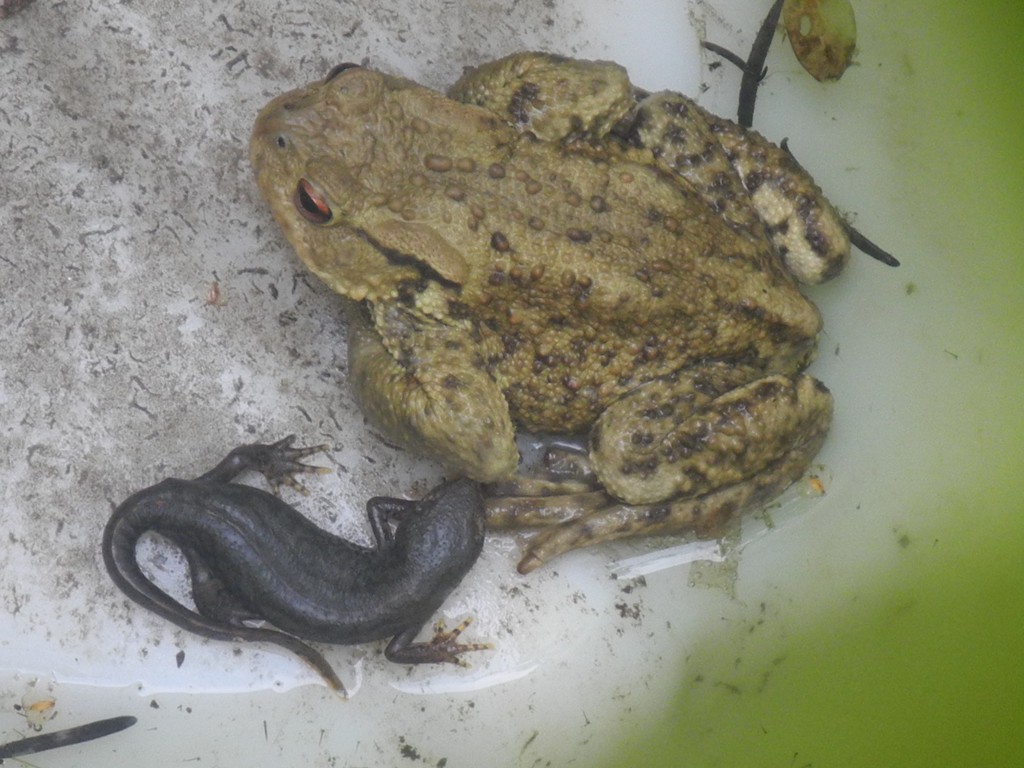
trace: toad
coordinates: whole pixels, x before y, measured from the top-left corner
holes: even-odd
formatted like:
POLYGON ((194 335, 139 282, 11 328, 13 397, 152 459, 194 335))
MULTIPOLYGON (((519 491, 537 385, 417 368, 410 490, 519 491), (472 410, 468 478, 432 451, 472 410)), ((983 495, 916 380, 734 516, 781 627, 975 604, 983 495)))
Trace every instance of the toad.
POLYGON ((362 411, 388 440, 441 461, 451 470, 484 482, 504 481, 518 472, 517 431, 587 436, 586 478, 574 496, 488 500, 490 526, 543 525, 519 566, 526 573, 565 549, 626 536, 712 530, 727 515, 767 501, 803 474, 831 424, 832 398, 825 385, 805 373, 822 326, 818 310, 797 285, 827 281, 843 268, 850 250, 841 220, 808 175, 785 151, 754 132, 711 114, 677 92, 648 93, 632 85, 622 66, 530 52, 515 54, 467 71, 446 96, 397 76, 344 64, 320 81, 277 97, 260 112, 252 134, 250 155, 259 187, 289 242, 309 269, 349 300, 349 375, 362 411))

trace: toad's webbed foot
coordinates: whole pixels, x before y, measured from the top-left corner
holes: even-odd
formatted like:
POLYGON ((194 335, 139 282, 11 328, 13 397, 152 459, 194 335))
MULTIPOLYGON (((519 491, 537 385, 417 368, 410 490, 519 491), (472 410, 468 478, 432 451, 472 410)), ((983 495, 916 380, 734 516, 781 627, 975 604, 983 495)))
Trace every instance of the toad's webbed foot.
POLYGON ((326 444, 308 447, 292 448, 296 435, 290 435, 272 444, 250 444, 237 447, 214 468, 201 476, 196 480, 207 482, 227 483, 243 471, 250 470, 263 474, 275 492, 275 494, 283 484, 305 494, 309 491, 295 477, 299 474, 322 474, 330 472, 329 468, 310 465, 301 462, 300 459, 330 449, 326 444))
MULTIPOLYGON (((631 505, 623 503, 604 493, 591 494, 590 503, 582 505, 571 497, 548 499, 548 505, 568 504, 575 512, 562 521, 544 528, 529 540, 517 569, 522 575, 533 571, 559 555, 571 550, 596 544, 640 536, 673 535, 692 533, 701 538, 715 538, 721 536, 728 521, 741 512, 766 504, 801 476, 807 468, 808 456, 820 447, 820 439, 811 444, 794 449, 760 473, 740 484, 730 486, 693 498, 673 500, 657 504, 631 505)), ((520 500, 506 498, 505 503, 511 505, 520 500)))
POLYGON ((414 627, 394 637, 385 650, 385 656, 392 662, 409 664, 432 663, 453 663, 462 666, 469 666, 460 656, 465 652, 493 649, 492 643, 459 643, 458 638, 471 622, 472 618, 467 618, 449 631, 443 619, 438 620, 434 627, 435 635, 429 642, 417 643, 412 642, 420 628, 414 627))

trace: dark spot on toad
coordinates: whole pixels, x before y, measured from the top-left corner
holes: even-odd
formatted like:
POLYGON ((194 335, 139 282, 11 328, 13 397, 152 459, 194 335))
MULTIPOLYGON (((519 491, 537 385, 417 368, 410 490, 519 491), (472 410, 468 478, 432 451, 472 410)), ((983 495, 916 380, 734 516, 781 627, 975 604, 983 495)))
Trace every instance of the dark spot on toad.
POLYGON ((529 122, 528 110, 532 107, 540 91, 539 86, 534 83, 527 82, 522 85, 512 96, 509 101, 507 109, 508 113, 516 123, 523 125, 529 122))
POLYGON ((504 253, 510 250, 510 244, 506 235, 501 232, 497 231, 492 234, 490 241, 490 247, 496 251, 504 253))
POLYGON ((443 155, 435 154, 428 154, 424 159, 424 166, 430 170, 437 172, 446 172, 451 170, 454 164, 451 158, 443 155))

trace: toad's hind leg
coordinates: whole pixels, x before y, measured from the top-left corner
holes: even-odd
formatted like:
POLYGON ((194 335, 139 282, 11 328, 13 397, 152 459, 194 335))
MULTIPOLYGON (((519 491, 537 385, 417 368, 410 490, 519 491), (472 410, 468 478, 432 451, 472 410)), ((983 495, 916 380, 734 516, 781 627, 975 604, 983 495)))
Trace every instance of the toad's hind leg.
POLYGON ((818 284, 838 275, 849 258, 850 245, 842 219, 804 168, 785 150, 754 131, 712 114, 681 94, 666 91, 653 94, 639 101, 632 139, 651 150, 658 165, 687 180, 729 224, 757 238, 768 236, 787 271, 802 283, 818 284))
POLYGON ((612 404, 600 417, 592 435, 589 462, 594 474, 568 484, 547 481, 494 485, 487 501, 488 527, 500 529, 542 528, 529 543, 518 569, 525 573, 570 549, 628 537, 688 533, 716 536, 729 516, 768 502, 803 474, 824 441, 832 416, 832 397, 823 384, 805 374, 757 376, 749 366, 712 361, 650 381, 612 404))
POLYGON ((751 204, 741 176, 708 121, 712 116, 687 97, 675 92, 663 91, 646 96, 639 100, 629 138, 652 151, 656 164, 682 178, 734 229, 748 233, 754 240, 767 238, 765 223, 751 204))
POLYGON ((823 441, 826 432, 820 430, 809 441, 795 445, 780 458, 755 475, 742 482, 690 499, 675 500, 659 504, 628 505, 609 498, 609 505, 580 517, 543 530, 530 540, 518 566, 519 572, 524 574, 534 570, 564 552, 600 543, 639 536, 693 533, 703 537, 719 536, 724 523, 735 514, 764 505, 783 491, 804 473, 823 441))
POLYGON ((832 396, 823 384, 809 375, 768 375, 728 388, 729 367, 714 363, 681 380, 672 379, 651 381, 611 405, 597 420, 591 434, 591 459, 600 484, 612 495, 632 505, 653 504, 675 498, 691 498, 741 483, 764 471, 789 453, 804 457, 804 466, 809 463, 829 428, 832 412, 832 396), (725 374, 708 389, 705 372, 725 374))
POLYGON ((541 52, 520 52, 472 69, 449 89, 449 96, 455 100, 483 107, 506 119, 520 131, 531 133, 543 141, 567 142, 583 138, 601 138, 633 110, 634 104, 633 90, 625 70, 614 62, 580 61, 541 52))
POLYGON ((706 113, 707 118, 744 183, 754 207, 767 226, 769 234, 787 270, 799 281, 810 284, 819 284, 839 275, 849 259, 850 244, 844 221, 815 183, 812 177, 787 150, 769 141, 755 131, 744 129, 729 120, 706 113))

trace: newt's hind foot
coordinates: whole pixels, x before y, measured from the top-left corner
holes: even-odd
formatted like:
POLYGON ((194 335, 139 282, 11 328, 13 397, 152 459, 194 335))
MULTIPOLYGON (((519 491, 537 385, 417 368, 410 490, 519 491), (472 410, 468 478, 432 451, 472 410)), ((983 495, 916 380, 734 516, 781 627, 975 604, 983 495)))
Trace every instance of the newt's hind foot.
POLYGON ((430 663, 453 663, 465 667, 470 665, 461 658, 461 654, 472 651, 493 649, 492 643, 477 643, 465 644, 457 642, 460 635, 472 623, 472 618, 467 618, 449 631, 443 619, 439 619, 433 628, 435 633, 431 641, 420 643, 412 643, 411 639, 415 636, 416 630, 397 635, 385 649, 385 655, 390 661, 409 664, 430 663))
POLYGON ((494 648, 490 642, 459 644, 458 639, 462 633, 472 622, 472 618, 468 617, 448 631, 444 619, 439 619, 434 626, 435 636, 425 645, 436 650, 440 661, 454 663, 464 667, 469 663, 461 658, 461 654, 472 651, 487 650, 494 648))

